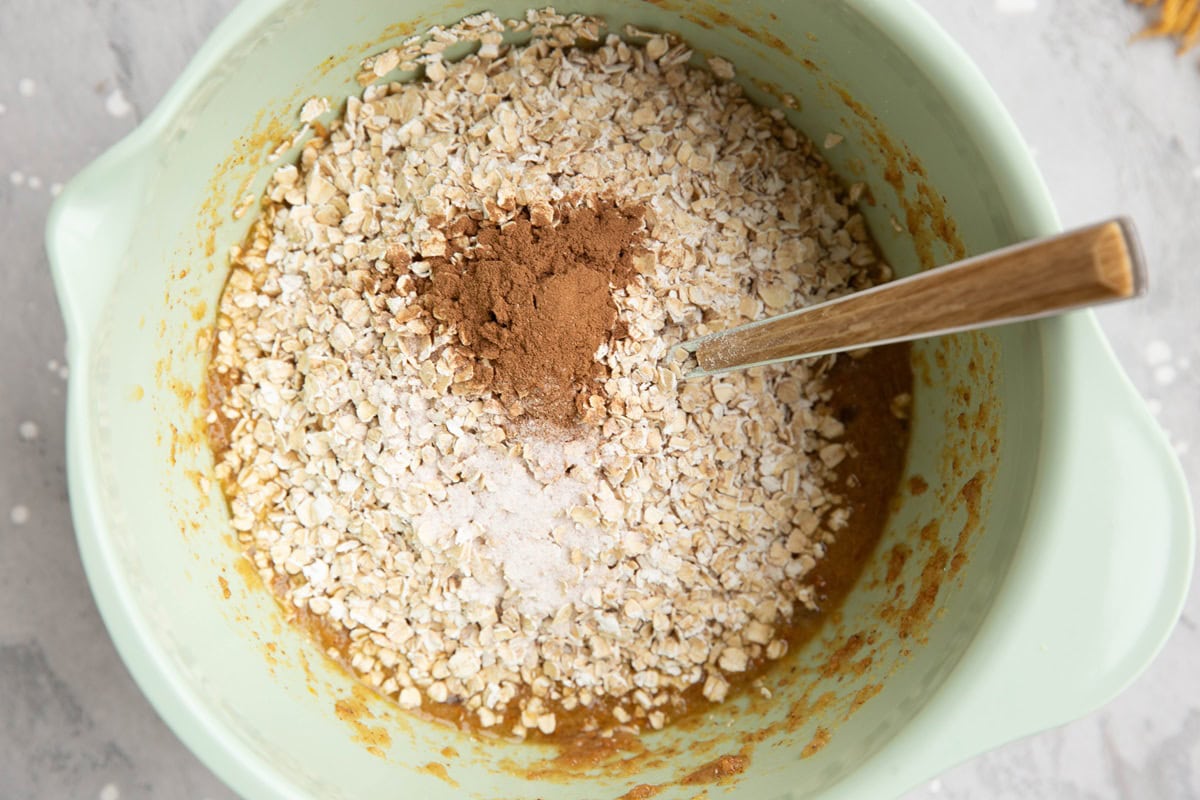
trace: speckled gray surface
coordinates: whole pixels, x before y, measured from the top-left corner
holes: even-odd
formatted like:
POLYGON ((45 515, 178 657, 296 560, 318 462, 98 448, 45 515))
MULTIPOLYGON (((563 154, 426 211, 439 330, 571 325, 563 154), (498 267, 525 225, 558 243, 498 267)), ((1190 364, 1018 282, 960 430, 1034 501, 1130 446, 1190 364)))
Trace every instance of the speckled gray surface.
MULTIPOLYGON (((151 109, 233 0, 87 0, 5 0, 0 18, 0 352, 0 798, 28 798, 228 798, 232 794, 171 735, 129 678, 99 620, 75 549, 65 490, 63 333, 40 238, 53 191, 151 109)), ((1154 293, 1137 304, 1105 310, 1100 318, 1125 366, 1168 430, 1194 488, 1200 486, 1200 268, 1200 68, 1200 52, 1177 60, 1166 43, 1125 44, 1141 23, 1138 11, 1115 0, 921 0, 966 48, 991 80, 1035 150, 1065 223, 1080 223, 1122 210, 1139 220, 1154 278, 1154 293)), ((1158 662, 1118 700, 1084 720, 975 759, 909 794, 907 800, 1010 798, 1025 800, 1182 800, 1200 797, 1199 594, 1193 591, 1181 622, 1158 662)))

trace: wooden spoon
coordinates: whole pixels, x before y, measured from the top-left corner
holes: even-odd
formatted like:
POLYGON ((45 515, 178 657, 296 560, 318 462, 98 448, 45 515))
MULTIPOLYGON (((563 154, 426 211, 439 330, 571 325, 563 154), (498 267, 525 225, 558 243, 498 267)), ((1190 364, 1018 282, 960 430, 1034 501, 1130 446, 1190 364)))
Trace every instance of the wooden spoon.
POLYGON ((1057 314, 1077 308, 1136 297, 1146 290, 1145 267, 1131 220, 1119 218, 1058 235, 1023 243, 926 271, 830 301, 685 342, 681 347, 695 355, 698 366, 685 376, 697 377, 761 365, 992 326, 1057 314))

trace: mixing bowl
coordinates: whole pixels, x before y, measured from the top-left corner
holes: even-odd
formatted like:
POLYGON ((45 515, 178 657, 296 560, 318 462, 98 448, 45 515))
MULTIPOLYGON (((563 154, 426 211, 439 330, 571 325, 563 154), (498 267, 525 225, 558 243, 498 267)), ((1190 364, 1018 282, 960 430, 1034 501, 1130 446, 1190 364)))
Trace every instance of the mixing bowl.
MULTIPOLYGON (((721 797, 889 797, 982 750, 1081 715, 1112 697, 1153 658, 1177 618, 1192 567, 1192 518, 1179 468, 1088 313, 922 343, 914 351, 913 439, 903 486, 877 554, 839 612, 768 681, 769 697, 749 694, 598 761, 562 759, 553 748, 481 740, 407 715, 359 686, 284 618, 235 549, 201 425, 204 367, 229 247, 241 240, 254 213, 243 214, 288 149, 299 106, 311 95, 348 96, 363 56, 479 8, 427 0, 248 0, 220 26, 155 112, 137 130, 79 175, 62 194, 51 215, 47 242, 69 334, 69 479, 75 525, 87 573, 109 631, 138 683, 181 740, 237 791, 251 798, 508 797, 615 798, 639 784, 663 787, 660 797, 696 797, 715 776, 696 769, 727 754, 749 759, 745 771, 719 779, 721 797)), ((626 23, 681 33, 700 51, 733 61, 749 94, 785 112, 820 144, 830 132, 845 138, 826 152, 838 170, 873 187, 866 214, 887 257, 900 274, 1058 229, 1053 207, 1017 131, 971 63, 922 11, 906 0, 705 3, 670 0, 570 0, 558 8, 603 13, 615 31, 626 23)), ((521 15, 522 3, 502 0, 489 6, 503 17, 521 15)))

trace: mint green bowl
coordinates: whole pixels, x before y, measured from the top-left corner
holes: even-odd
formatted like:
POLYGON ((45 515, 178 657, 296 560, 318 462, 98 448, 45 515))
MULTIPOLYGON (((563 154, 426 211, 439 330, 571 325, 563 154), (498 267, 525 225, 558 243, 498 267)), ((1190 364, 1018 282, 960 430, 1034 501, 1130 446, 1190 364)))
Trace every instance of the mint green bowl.
MULTIPOLYGON (((254 575, 239 567, 199 420, 208 335, 226 269, 223 253, 242 238, 251 218, 233 215, 241 199, 260 190, 271 168, 266 157, 294 124, 300 102, 314 93, 340 99, 352 92, 358 59, 431 24, 450 22, 478 8, 419 0, 248 0, 221 25, 148 121, 74 179, 53 209, 46 237, 69 334, 69 475, 75 526, 89 579, 110 633, 141 688, 184 742, 236 791, 253 798, 616 798, 638 783, 666 786, 659 797, 693 797, 705 787, 675 783, 706 761, 739 752, 750 766, 714 792, 738 798, 880 798, 893 796, 975 753, 1082 715, 1113 697, 1150 662, 1173 626, 1185 595, 1193 557, 1192 517, 1179 468, 1088 313, 919 344, 909 475, 877 556, 839 614, 773 678, 771 699, 743 697, 690 724, 645 737, 646 750, 601 766, 564 767, 547 748, 482 741, 405 715, 360 688, 283 618, 254 575)), ((1015 127, 973 65, 919 8, 907 0, 786 3, 572 2, 559 8, 603 13, 612 22, 680 32, 701 50, 729 58, 753 95, 771 104, 785 91, 800 101, 788 114, 819 143, 831 131, 846 136, 829 154, 836 167, 874 187, 868 217, 890 262, 903 274, 951 256, 957 244, 974 253, 1058 229, 1054 208, 1015 127)), ((518 15, 523 4, 504 0, 490 6, 502 16, 518 15)))

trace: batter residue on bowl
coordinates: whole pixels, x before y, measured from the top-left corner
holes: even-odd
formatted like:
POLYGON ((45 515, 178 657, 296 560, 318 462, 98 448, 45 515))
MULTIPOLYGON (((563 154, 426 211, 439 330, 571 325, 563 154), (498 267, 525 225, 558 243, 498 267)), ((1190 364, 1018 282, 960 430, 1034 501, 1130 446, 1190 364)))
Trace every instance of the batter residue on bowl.
POLYGON ((211 440, 239 542, 283 603, 365 682, 407 707, 514 738, 657 728, 752 681, 813 629, 813 621, 852 581, 878 535, 901 470, 907 436, 901 405, 911 383, 905 348, 879 350, 862 359, 824 359, 685 383, 671 346, 687 338, 867 287, 887 276, 855 205, 863 187, 844 188, 812 145, 783 118, 744 99, 728 62, 713 58, 704 70, 675 36, 626 30, 628 42, 604 32, 602 20, 537 11, 508 24, 486 13, 365 61, 363 82, 421 65, 425 77, 410 83, 373 82, 327 125, 315 118, 329 104, 314 98, 301 115, 316 130, 297 162, 274 172, 250 237, 233 254, 209 375, 211 440), (479 39, 477 52, 451 64, 440 56, 449 43, 479 39), (503 44, 505 29, 529 32, 526 46, 503 44))

